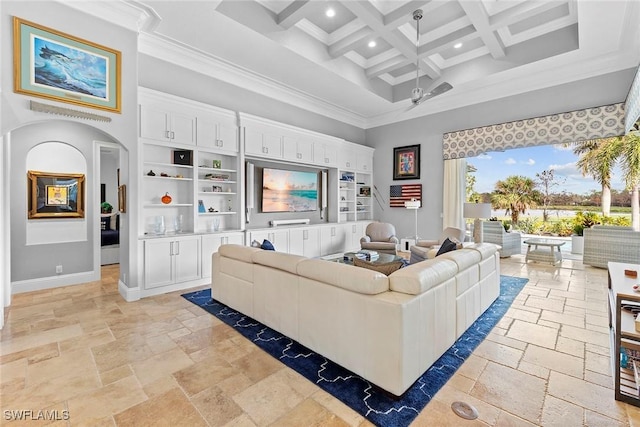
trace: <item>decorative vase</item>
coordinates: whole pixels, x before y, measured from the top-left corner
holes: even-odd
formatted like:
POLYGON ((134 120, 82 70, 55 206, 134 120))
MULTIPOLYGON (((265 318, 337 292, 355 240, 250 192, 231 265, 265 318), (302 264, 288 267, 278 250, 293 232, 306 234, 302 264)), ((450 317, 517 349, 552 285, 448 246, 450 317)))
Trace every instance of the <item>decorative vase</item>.
POLYGON ((161 197, 161 202, 164 204, 170 204, 172 200, 172 197, 167 193, 166 192, 164 196, 161 197))

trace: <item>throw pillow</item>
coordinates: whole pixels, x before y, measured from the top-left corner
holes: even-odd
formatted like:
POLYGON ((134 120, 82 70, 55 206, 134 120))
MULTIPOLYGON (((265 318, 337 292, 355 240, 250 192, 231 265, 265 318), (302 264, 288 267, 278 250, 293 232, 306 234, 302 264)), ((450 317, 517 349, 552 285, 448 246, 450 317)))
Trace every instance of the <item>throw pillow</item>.
POLYGON ((109 230, 110 228, 110 218, 108 217, 102 217, 101 220, 101 230, 109 230))
POLYGON ((275 251, 275 249, 272 243, 269 241, 265 239, 264 238, 262 245, 261 244, 261 249, 266 250, 270 250, 275 251))
POLYGON ((441 244, 441 245, 436 255, 436 257, 444 253, 456 250, 457 244, 454 242, 448 238, 441 244))

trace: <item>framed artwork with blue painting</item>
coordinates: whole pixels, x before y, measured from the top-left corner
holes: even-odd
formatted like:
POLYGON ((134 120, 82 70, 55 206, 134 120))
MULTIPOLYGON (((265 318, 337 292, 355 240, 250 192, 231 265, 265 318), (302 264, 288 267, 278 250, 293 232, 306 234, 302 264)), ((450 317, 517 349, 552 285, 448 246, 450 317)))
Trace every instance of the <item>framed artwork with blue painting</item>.
POLYGON ((420 179, 420 145, 413 145, 411 146, 395 147, 393 157, 394 161, 393 170, 393 180, 410 179, 420 179))
POLYGON ((15 92, 117 113, 121 113, 121 52, 18 18, 14 16, 14 88, 15 92))

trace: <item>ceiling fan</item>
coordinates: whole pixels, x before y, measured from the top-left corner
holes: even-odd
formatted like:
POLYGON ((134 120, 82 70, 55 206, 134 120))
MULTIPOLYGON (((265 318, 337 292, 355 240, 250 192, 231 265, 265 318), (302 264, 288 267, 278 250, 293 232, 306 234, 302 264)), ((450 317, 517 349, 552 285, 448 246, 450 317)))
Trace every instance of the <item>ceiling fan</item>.
POLYGON ((420 8, 413 12, 413 18, 416 22, 416 86, 411 93, 412 108, 418 105, 422 102, 446 92, 453 88, 453 86, 447 82, 442 83, 430 91, 425 93, 423 89, 419 85, 419 48, 420 26, 420 21, 423 16, 423 12, 420 8))

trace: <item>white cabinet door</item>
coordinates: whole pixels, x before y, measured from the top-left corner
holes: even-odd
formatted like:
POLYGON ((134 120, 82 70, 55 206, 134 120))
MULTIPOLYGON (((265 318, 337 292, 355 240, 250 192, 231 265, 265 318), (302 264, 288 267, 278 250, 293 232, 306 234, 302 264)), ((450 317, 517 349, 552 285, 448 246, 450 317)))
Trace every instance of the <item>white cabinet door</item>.
POLYGON ((344 252, 346 247, 346 235, 347 237, 345 226, 337 224, 323 227, 320 232, 321 254, 322 256, 344 252))
POLYGON ((261 244, 262 244, 265 239, 272 243, 276 251, 288 253, 289 251, 289 231, 285 229, 281 230, 263 230, 251 231, 249 234, 249 241, 247 241, 247 245, 250 245, 254 240, 261 244))
POLYGON ((173 270, 172 239, 154 239, 144 241, 144 265, 145 287, 147 289, 174 284, 173 270))
POLYGON ((289 253, 310 258, 319 257, 321 253, 320 242, 320 231, 319 227, 308 227, 304 228, 295 228, 289 230, 289 253))
POLYGON ((204 278, 211 277, 211 272, 212 255, 217 252, 220 246, 224 244, 233 244, 244 245, 244 233, 229 233, 227 234, 216 234, 204 235, 202 236, 201 251, 201 263, 202 277, 204 278))
POLYGON ((284 136, 282 139, 283 153, 283 158, 293 161, 298 162, 311 163, 313 159, 313 142, 309 140, 305 140, 300 138, 288 136, 284 136))
POLYGON ((201 147, 215 148, 219 151, 223 151, 233 153, 237 153, 238 149, 238 140, 237 135, 238 129, 235 125, 232 119, 212 114, 198 116, 197 123, 197 144, 201 147))
POLYGON ((358 153, 357 156, 356 162, 357 166, 357 170, 362 172, 366 172, 370 173, 372 171, 372 167, 373 157, 368 153, 358 153))
POLYGON ((337 149, 334 144, 324 143, 320 141, 314 141, 314 153, 313 155, 314 163, 323 166, 331 167, 337 165, 337 149))
POLYGON ((196 119, 195 115, 176 112, 170 112, 171 136, 171 141, 173 142, 194 145, 196 144, 196 119))
POLYGON ((140 105, 140 137, 163 141, 171 141, 169 117, 168 113, 164 110, 150 105, 140 105))
POLYGON ((354 151, 346 149, 341 149, 339 153, 339 168, 343 169, 354 170, 356 169, 357 157, 356 153, 354 151))
POLYGON ((173 243, 173 249, 175 268, 175 282, 178 283, 192 280, 196 280, 200 278, 200 260, 201 256, 200 249, 200 236, 186 236, 184 237, 176 238, 173 243))
POLYGON ((281 158, 282 156, 281 136, 273 133, 266 133, 246 128, 245 129, 245 153, 248 154, 262 157, 281 158))
POLYGON ((195 116, 191 114, 172 111, 151 104, 149 105, 140 105, 140 137, 163 141, 194 145, 196 141, 196 120, 195 116))

